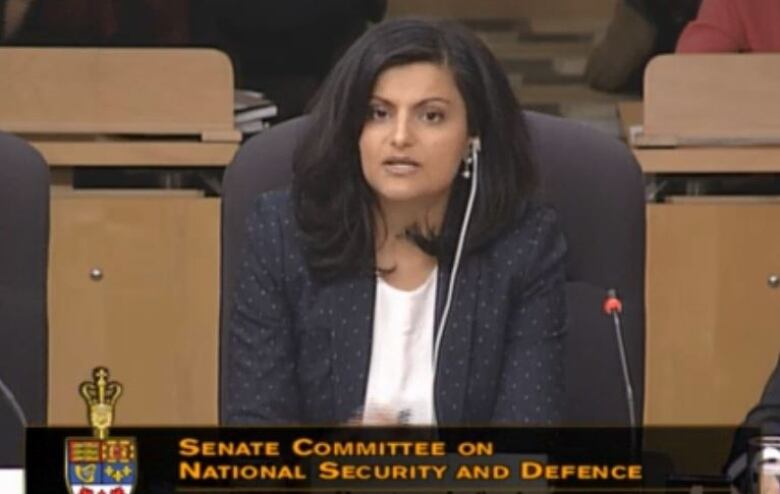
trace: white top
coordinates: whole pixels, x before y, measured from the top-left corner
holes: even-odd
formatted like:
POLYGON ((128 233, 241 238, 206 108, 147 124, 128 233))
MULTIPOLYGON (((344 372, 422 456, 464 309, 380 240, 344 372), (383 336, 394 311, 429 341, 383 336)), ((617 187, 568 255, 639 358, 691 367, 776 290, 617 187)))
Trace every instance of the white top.
POLYGON ((435 424, 433 404, 433 346, 437 269, 434 269, 422 285, 411 291, 399 290, 386 283, 381 277, 377 278, 373 335, 371 356, 363 418, 365 423, 395 421, 408 424, 429 425, 435 424))
POLYGON ((25 490, 24 483, 24 472, 20 469, 0 469, 0 491, 4 494, 23 494, 25 490))

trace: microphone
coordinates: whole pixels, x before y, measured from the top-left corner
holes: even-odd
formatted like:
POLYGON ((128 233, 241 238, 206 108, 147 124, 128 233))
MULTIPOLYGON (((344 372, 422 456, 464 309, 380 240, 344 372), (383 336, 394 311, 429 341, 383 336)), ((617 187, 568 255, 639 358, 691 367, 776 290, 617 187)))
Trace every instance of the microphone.
POLYGON ((622 322, 622 303, 617 294, 616 289, 609 289, 603 304, 603 309, 605 314, 612 317, 613 326, 614 326, 624 383, 625 392, 628 409, 630 426, 633 428, 637 427, 634 399, 634 395, 627 358, 625 344, 623 339, 622 322))
POLYGON ((23 428, 27 428, 28 422, 26 416, 21 406, 13 393, 10 388, 6 385, 4 381, 0 377, 0 394, 7 403, 9 403, 16 415, 23 428))

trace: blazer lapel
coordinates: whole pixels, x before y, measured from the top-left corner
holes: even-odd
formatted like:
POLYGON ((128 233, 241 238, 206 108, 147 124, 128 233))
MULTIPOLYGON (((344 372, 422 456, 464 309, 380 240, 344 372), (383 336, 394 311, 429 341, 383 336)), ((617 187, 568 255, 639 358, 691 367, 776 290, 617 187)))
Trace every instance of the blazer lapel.
POLYGON ((369 275, 363 275, 334 283, 328 291, 328 303, 333 310, 327 310, 328 326, 332 330, 333 360, 332 382, 334 401, 334 421, 340 423, 353 419, 362 408, 366 389, 370 359, 373 327, 375 292, 375 278, 369 275))
MULTIPOLYGON (((479 264, 473 256, 463 260, 459 269, 450 310, 442 338, 436 380, 435 395, 439 425, 456 424, 463 423, 466 393, 468 386, 472 336, 475 320, 480 274, 479 264)), ((437 330, 443 313, 450 275, 449 269, 443 270, 437 282, 437 306, 435 327, 437 330)))

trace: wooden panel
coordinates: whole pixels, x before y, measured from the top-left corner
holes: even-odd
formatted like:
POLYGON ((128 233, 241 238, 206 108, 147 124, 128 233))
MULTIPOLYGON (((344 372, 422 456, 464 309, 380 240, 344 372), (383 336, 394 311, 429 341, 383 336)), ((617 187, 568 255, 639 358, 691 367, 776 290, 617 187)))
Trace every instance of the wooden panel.
POLYGON ((562 104, 571 103, 608 103, 616 101, 620 97, 609 93, 598 92, 580 84, 522 84, 516 91, 516 95, 521 103, 526 105, 537 104, 551 104, 558 103, 562 104))
POLYGON ((650 142, 654 141, 697 145, 716 144, 720 141, 754 143, 780 143, 780 54, 707 54, 703 55, 668 55, 657 57, 651 61, 645 72, 644 139, 650 142))
POLYGON ((201 166, 224 166, 230 163, 238 147, 238 143, 211 143, 168 141, 150 141, 146 142, 132 141, 109 141, 95 142, 73 141, 48 141, 28 140, 42 155, 50 166, 121 166, 125 167, 138 166, 194 167, 201 166))
POLYGON ((630 130, 631 128, 642 124, 643 118, 643 107, 641 101, 620 101, 617 105, 618 114, 624 138, 627 139, 630 134, 630 130))
POLYGON ((86 423, 86 409, 76 391, 78 383, 90 377, 90 369, 97 365, 108 365, 114 377, 126 385, 117 416, 117 425, 163 424, 215 424, 217 420, 219 241, 219 199, 173 197, 81 197, 75 195, 54 197, 52 201, 49 297, 49 421, 55 425, 86 423), (89 271, 99 267, 103 273, 102 281, 92 281, 89 271))
POLYGON ((28 48, 1 48, 0 64, 3 68, 3 76, 0 80, 0 129, 13 132, 31 133, 51 132, 64 133, 199 135, 203 132, 233 130, 233 84, 232 67, 227 56, 215 50, 186 49, 28 48))
POLYGON ((536 60, 563 59, 579 58, 586 59, 591 49, 590 43, 577 42, 535 41, 531 42, 514 40, 491 42, 489 46, 494 55, 503 62, 513 61, 536 60))
POLYGON ((515 18, 530 17, 547 18, 580 17, 593 18, 610 17, 616 0, 478 0, 388 0, 388 16, 427 15, 452 18, 515 18))
POLYGON ((648 205, 647 339, 645 420, 648 425, 670 425, 737 424, 756 402, 780 352, 780 289, 770 289, 767 283, 768 275, 780 272, 780 205, 719 203, 648 205))
POLYGON ((607 14, 607 5, 599 9, 599 17, 564 16, 557 18, 542 18, 532 19, 530 23, 530 30, 533 34, 540 35, 550 34, 553 35, 568 35, 575 34, 591 36, 595 33, 605 30, 611 18, 611 13, 607 14))
MULTIPOLYGON (((780 146, 761 146, 759 147, 682 147, 661 149, 633 148, 633 152, 644 173, 780 173, 780 146)), ((618 110, 624 135, 629 136, 631 128, 643 123, 643 109, 642 102, 625 101, 618 104, 618 110)))
POLYGON ((634 148, 633 152, 644 173, 756 173, 769 172, 776 173, 780 172, 780 147, 742 147, 708 148, 642 149, 634 148))

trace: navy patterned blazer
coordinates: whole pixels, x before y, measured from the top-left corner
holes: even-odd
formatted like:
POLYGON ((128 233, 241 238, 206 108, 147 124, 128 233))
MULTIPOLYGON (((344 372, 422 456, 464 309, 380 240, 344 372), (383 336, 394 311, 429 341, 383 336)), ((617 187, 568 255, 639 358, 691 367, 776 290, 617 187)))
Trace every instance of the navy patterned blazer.
MULTIPOLYGON (((339 424, 354 418, 365 399, 373 328, 375 277, 368 274, 326 283, 314 279, 306 266, 288 192, 276 191, 260 195, 248 220, 248 243, 241 265, 228 328, 223 397, 222 421, 227 424, 339 424)), ((553 424, 561 422, 563 401, 563 339, 565 320, 564 270, 565 243, 552 210, 533 204, 486 247, 462 259, 452 307, 442 340, 434 396, 439 424, 553 424)), ((437 283, 436 328, 443 308, 450 268, 440 265, 437 283)))

